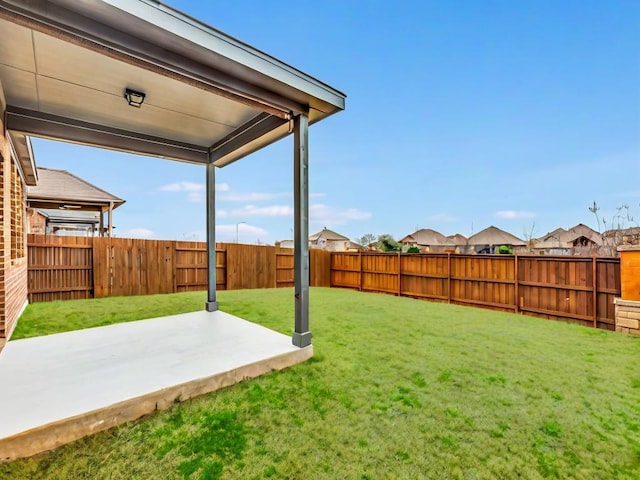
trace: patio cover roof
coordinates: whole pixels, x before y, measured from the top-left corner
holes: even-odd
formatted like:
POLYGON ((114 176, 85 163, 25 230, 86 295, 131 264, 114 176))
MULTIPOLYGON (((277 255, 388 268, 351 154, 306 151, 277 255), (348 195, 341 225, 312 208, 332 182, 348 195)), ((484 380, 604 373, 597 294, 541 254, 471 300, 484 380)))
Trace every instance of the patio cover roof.
POLYGON ((0 0, 0 94, 0 102, 6 109, 6 124, 13 149, 29 185, 35 184, 37 177, 28 136, 37 136, 205 165, 206 189, 208 292, 205 310, 216 311, 215 196, 215 170, 241 158, 289 134, 293 134, 294 250, 294 279, 295 321, 292 343, 301 348, 312 345, 309 324, 308 183, 308 126, 345 108, 345 94, 274 58, 156 0, 0 0), (137 108, 125 97, 128 90, 138 92, 137 108))
POLYGON ((239 159, 291 133, 293 116, 304 115, 313 123, 345 108, 345 94, 278 60, 158 1, 144 0, 0 0, 0 78, 7 107, 7 124, 14 146, 30 184, 35 184, 35 172, 28 171, 32 161, 28 136, 36 136, 201 164, 211 162, 220 167, 239 159), (123 96, 127 88, 146 94, 142 108, 132 108, 123 96))

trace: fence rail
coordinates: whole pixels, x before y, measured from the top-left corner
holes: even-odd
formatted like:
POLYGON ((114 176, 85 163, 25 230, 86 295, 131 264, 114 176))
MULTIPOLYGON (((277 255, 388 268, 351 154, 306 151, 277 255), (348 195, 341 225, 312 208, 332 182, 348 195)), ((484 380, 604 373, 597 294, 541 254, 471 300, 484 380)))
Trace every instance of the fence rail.
POLYGON ((529 315, 566 320, 599 328, 614 330, 615 316, 613 298, 620 295, 620 263, 618 258, 593 257, 529 256, 440 254, 336 253, 331 256, 331 286, 384 293, 443 302, 525 313, 529 315))
MULTIPOLYGON (((495 309, 575 322, 604 329, 614 329, 615 317, 613 298, 620 295, 620 262, 618 258, 588 257, 433 254, 344 253, 311 249, 310 254, 310 285, 315 286, 338 287, 495 309)), ((207 285, 207 255, 205 242, 193 242, 28 235, 28 282, 30 302, 126 295, 136 295, 205 290, 207 285)), ((293 287, 293 250, 275 247, 217 243, 216 248, 217 289, 222 289, 293 287)))

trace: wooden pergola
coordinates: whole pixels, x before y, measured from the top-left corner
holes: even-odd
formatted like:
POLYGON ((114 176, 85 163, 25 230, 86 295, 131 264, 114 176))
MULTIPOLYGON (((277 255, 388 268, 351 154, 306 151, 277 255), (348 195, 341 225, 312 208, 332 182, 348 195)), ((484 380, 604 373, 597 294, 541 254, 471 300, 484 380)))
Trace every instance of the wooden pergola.
MULTIPOLYGON (((29 137, 34 136, 199 164, 206 167, 207 208, 208 284, 207 312, 217 310, 215 252, 215 171, 288 135, 294 135, 295 324, 292 343, 301 348, 312 344, 309 325, 308 182, 308 126, 344 109, 345 94, 262 52, 159 2, 139 0, 0 0, 0 79, 6 99, 7 111, 6 122, 16 154, 24 166, 33 165, 29 137)), ((24 171, 28 183, 37 181, 35 172, 24 171)))

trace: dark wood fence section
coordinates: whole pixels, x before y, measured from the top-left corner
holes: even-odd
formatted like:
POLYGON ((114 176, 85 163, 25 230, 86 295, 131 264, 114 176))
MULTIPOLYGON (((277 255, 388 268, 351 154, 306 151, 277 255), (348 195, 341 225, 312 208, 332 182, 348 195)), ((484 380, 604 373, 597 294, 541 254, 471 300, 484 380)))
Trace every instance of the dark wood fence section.
POLYGON ((528 314, 548 318, 566 320, 599 328, 614 330, 614 313, 613 298, 620 295, 620 263, 618 258, 591 257, 479 255, 437 254, 390 254, 367 252, 363 253, 332 253, 331 258, 331 286, 357 289, 361 291, 377 292, 528 314))
MULTIPOLYGON (((340 287, 521 313, 548 318, 565 320, 599 328, 614 329, 613 297, 620 296, 620 261, 616 258, 591 257, 482 255, 442 254, 353 253, 331 252, 312 249, 310 253, 310 282, 311 286, 340 287)), ((207 261, 206 244, 198 242, 28 235, 29 302, 206 290, 207 284, 207 261)), ((218 243, 216 247, 217 285, 219 290, 284 287, 293 287, 293 250, 276 247, 218 243)))
MULTIPOLYGON (((28 235, 28 256, 29 264, 28 285, 30 302, 152 294, 206 290, 208 274, 206 244, 202 242, 191 242, 111 238, 28 235)), ((216 248, 217 289, 234 289, 286 287, 293 286, 293 252, 289 249, 281 249, 276 247, 217 243, 216 248)), ((310 282, 312 286, 330 286, 329 261, 329 252, 313 250, 310 254, 310 282)))

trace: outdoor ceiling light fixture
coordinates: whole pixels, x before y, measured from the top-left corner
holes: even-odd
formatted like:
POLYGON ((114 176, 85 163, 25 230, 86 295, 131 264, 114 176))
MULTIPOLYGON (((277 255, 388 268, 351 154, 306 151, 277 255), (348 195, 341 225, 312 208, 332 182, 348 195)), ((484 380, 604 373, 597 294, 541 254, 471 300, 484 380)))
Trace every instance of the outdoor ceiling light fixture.
POLYGON ((127 101, 129 105, 136 108, 140 108, 145 98, 145 93, 140 92, 127 88, 126 87, 124 97, 127 101))

